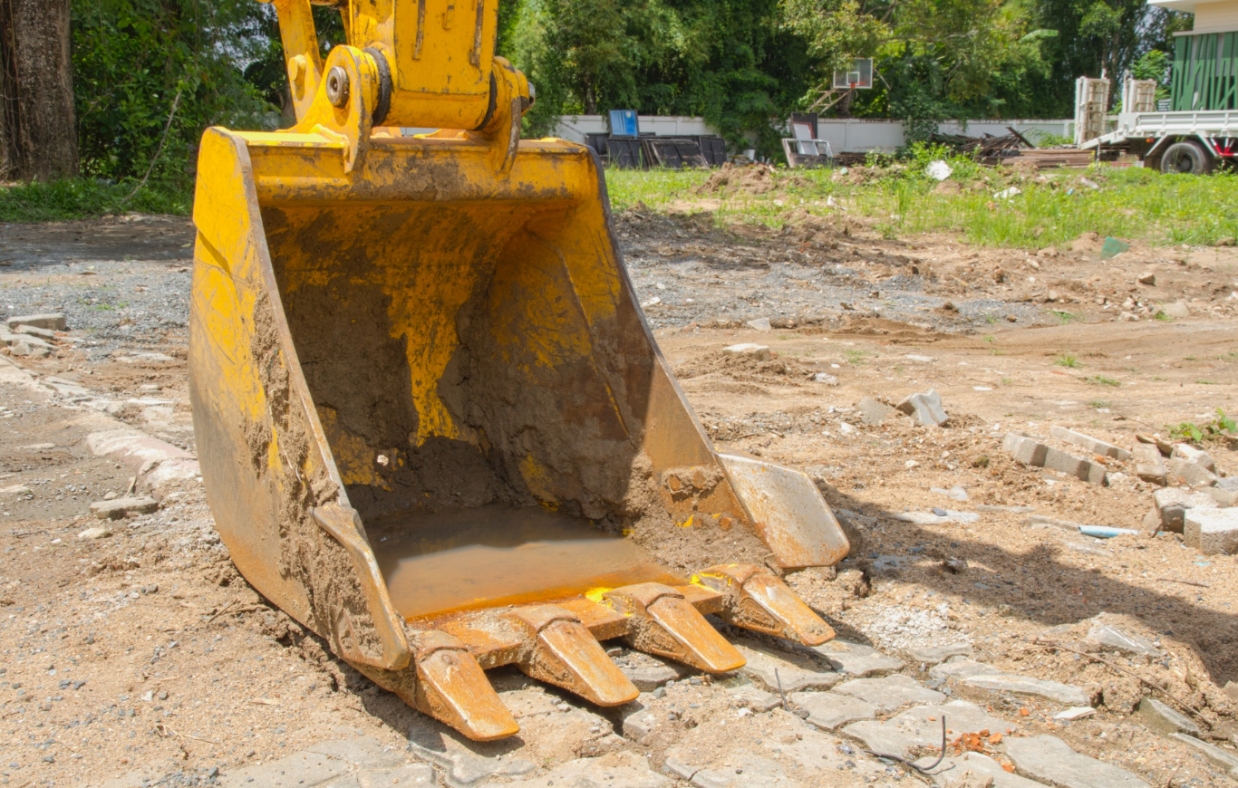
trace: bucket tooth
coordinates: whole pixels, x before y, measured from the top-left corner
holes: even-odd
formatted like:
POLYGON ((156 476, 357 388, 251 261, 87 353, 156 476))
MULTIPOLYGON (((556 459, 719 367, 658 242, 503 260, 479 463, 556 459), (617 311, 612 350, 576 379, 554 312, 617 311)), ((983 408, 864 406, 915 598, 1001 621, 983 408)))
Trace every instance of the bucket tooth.
POLYGON ((611 590, 603 598, 629 617, 629 627, 625 639, 636 649, 677 661, 710 673, 723 673, 738 669, 746 663, 744 657, 715 630, 697 609, 676 589, 657 583, 643 583, 611 590))
POLYGON ((537 605, 514 609, 509 615, 527 631, 529 646, 516 664, 525 673, 534 678, 563 688, 597 705, 606 706, 622 705, 636 698, 640 692, 611 660, 591 633, 572 612, 556 605, 537 605))
POLYGON ((779 578, 767 569, 749 564, 731 564, 712 567, 697 574, 693 581, 721 594, 717 614, 731 625, 796 641, 811 646, 819 645, 833 638, 836 633, 779 578))
POLYGON ((417 634, 414 654, 417 682, 414 703, 417 709, 449 725, 475 741, 489 741, 513 735, 519 730, 519 726, 490 684, 478 662, 460 641, 445 632, 429 631, 417 634))

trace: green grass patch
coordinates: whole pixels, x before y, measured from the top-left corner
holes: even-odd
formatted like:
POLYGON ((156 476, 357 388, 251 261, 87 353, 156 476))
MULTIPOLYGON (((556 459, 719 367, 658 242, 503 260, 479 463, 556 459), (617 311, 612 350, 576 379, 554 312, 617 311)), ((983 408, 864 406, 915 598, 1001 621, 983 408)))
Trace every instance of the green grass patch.
POLYGON ((0 186, 0 222, 25 222, 58 221, 90 218, 108 214, 139 213, 189 215, 192 205, 192 189, 189 185, 182 188, 149 183, 133 195, 136 182, 110 183, 95 179, 80 178, 6 186, 0 186))
POLYGON ((1077 368, 1082 366, 1082 364, 1077 357, 1072 354, 1066 353, 1061 354, 1055 359, 1054 364, 1060 366, 1070 368, 1077 368))
POLYGON ((797 212, 829 217, 841 223, 848 216, 867 217, 873 230, 888 237, 928 232, 956 232, 975 245, 1032 249, 1066 245, 1086 231, 1158 245, 1210 245, 1226 237, 1238 237, 1238 174, 1223 172, 1204 177, 1165 174, 1142 168, 1116 169, 1100 166, 1078 171, 1049 172, 1045 183, 1021 179, 1005 168, 957 167, 950 180, 966 181, 958 193, 936 193, 937 182, 925 177, 918 158, 883 169, 865 171, 870 180, 856 184, 834 179, 835 170, 777 170, 771 174, 775 189, 760 195, 729 187, 708 194, 696 191, 711 175, 706 171, 606 169, 606 179, 613 208, 623 211, 640 203, 655 211, 710 211, 716 223, 745 222, 779 228, 797 212), (994 195, 1016 185, 1021 193, 1006 200, 994 195), (1099 190, 1081 186, 1078 182, 1083 175, 1101 184, 1099 190))
POLYGON ((1103 375, 1096 375, 1088 379, 1092 382, 1098 385, 1116 387, 1121 385, 1120 381, 1103 375))
POLYGON ((1079 318, 1078 316, 1070 312, 1061 310, 1051 310, 1052 312, 1058 319, 1061 324, 1067 324, 1079 318))

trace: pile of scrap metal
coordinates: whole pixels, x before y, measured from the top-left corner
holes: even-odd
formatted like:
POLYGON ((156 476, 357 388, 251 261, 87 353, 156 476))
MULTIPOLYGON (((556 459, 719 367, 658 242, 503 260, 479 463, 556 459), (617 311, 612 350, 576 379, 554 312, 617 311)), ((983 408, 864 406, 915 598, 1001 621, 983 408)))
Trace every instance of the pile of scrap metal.
POLYGON ((1045 148, 1037 148, 1027 138, 1011 127, 1007 127, 1009 134, 1001 136, 987 135, 972 137, 964 135, 938 133, 930 137, 931 142, 947 146, 957 154, 970 156, 985 165, 1000 165, 1029 164, 1038 169, 1068 166, 1086 166, 1091 163, 1094 157, 1091 151, 1081 150, 1073 146, 1045 148))
POLYGON ((717 167, 726 163, 728 159, 725 142, 721 137, 710 135, 659 137, 654 134, 640 132, 635 110, 611 110, 610 115, 611 132, 587 134, 586 145, 594 150, 603 161, 621 169, 649 169, 653 167, 676 169, 717 167))

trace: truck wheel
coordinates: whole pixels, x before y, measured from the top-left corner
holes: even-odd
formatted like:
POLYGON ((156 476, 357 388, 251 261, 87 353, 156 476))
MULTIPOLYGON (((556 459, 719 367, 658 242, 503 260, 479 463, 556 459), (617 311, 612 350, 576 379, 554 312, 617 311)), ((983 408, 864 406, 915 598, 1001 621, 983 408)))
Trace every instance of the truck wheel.
POLYGON ((1199 175, 1206 174, 1212 170, 1214 163, 1213 159, 1198 142, 1186 141, 1172 144, 1165 150, 1161 158, 1160 168, 1163 173, 1177 173, 1199 175))

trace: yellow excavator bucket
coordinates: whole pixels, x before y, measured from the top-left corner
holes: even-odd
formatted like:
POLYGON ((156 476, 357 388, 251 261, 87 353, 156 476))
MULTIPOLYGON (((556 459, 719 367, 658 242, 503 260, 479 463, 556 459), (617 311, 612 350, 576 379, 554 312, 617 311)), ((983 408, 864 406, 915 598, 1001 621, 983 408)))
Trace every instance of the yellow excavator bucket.
POLYGON ((832 630, 769 569, 832 565, 847 554, 847 541, 813 483, 800 472, 714 451, 674 380, 643 319, 613 237, 603 174, 590 149, 558 139, 519 140, 519 122, 532 97, 525 77, 493 54, 497 0, 372 0, 343 8, 349 39, 321 62, 306 0, 276 0, 298 122, 289 132, 207 130, 198 163, 190 364, 195 430, 203 477, 218 529, 242 575, 262 594, 327 641, 338 655, 410 704, 480 741, 512 735, 518 727, 484 676, 485 669, 508 664, 602 706, 626 703, 638 694, 598 642, 618 638, 641 650, 717 674, 741 667, 744 659, 703 616, 710 613, 735 626, 815 645, 832 638, 832 630), (686 555, 703 563, 698 572, 677 571, 686 555), (404 135, 409 126, 440 126, 432 135, 404 135))

